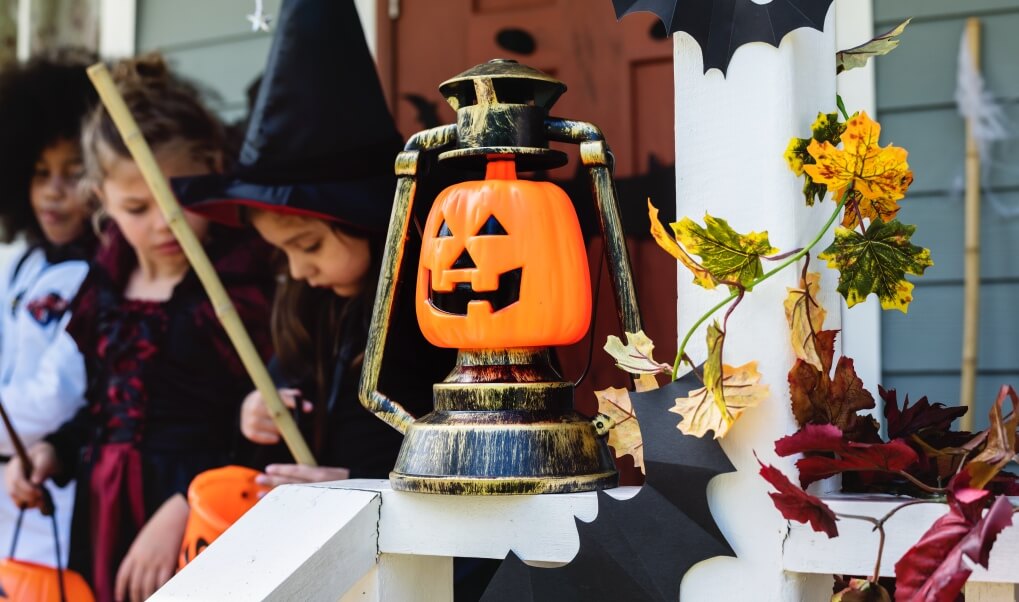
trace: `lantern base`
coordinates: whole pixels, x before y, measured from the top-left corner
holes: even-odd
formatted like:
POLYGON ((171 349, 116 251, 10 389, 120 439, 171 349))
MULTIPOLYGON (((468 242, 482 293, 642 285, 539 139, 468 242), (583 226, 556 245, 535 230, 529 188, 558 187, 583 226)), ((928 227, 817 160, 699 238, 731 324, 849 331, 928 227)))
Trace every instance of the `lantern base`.
POLYGON ((395 490, 421 493, 455 495, 528 495, 566 493, 608 489, 616 487, 618 482, 618 475, 614 470, 610 473, 572 477, 517 478, 494 479, 490 478, 448 477, 427 477, 403 475, 395 472, 390 473, 391 486, 395 490))
POLYGON ((599 437, 592 423, 573 411, 537 411, 515 410, 487 411, 445 411, 439 410, 421 418, 409 427, 395 467, 390 476, 393 489, 425 493, 477 495, 503 495, 581 492, 616 487, 619 479, 604 437, 599 437))

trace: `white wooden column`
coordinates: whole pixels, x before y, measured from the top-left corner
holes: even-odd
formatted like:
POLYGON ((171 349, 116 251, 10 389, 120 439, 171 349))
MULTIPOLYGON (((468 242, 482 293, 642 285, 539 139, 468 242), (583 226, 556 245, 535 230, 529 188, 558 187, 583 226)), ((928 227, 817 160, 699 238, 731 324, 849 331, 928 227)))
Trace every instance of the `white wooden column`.
MULTIPOLYGON (((856 372, 868 389, 875 392, 881 380, 881 308, 877 302, 867 302, 848 309, 844 302, 840 302, 843 323, 842 352, 853 359, 856 372)), ((873 13, 873 0, 835 0, 836 20, 836 41, 838 49, 852 48, 870 39, 874 36, 873 13)), ((837 90, 850 111, 864 110, 872 117, 878 120, 876 97, 875 63, 881 58, 867 62, 866 66, 839 74, 837 81, 837 90)), ((875 417, 883 420, 879 397, 875 417)))
MULTIPOLYGON (((675 69, 677 217, 688 216, 702 224, 705 211, 727 220, 738 232, 768 230, 772 245, 784 251, 808 244, 834 208, 831 202, 806 208, 801 191, 802 182, 788 170, 782 155, 791 136, 807 137, 816 113, 835 111, 834 10, 830 11, 824 33, 804 28, 787 35, 778 49, 762 43, 748 44, 737 50, 725 77, 716 69, 704 75, 700 47, 685 32, 675 35, 675 69)), ((683 600, 822 600, 831 595, 831 578, 786 574, 780 561, 788 524, 772 506, 766 482, 759 476, 753 452, 792 475, 791 462, 774 458, 773 440, 796 430, 790 408, 786 375, 794 361, 782 303, 788 288, 798 284, 799 270, 791 268, 755 289, 729 321, 724 361, 735 366, 755 359, 772 394, 769 400, 743 414, 722 444, 738 471, 715 478, 708 490, 713 515, 739 557, 711 559, 693 568, 683 580, 683 600)), ((679 268, 678 320, 680 337, 708 309, 728 293, 721 290, 710 292, 691 284, 691 275, 679 268)), ((815 262, 811 266, 824 274, 822 303, 830 310, 825 328, 838 328, 840 320, 833 273, 815 262)), ((698 332, 688 352, 699 361, 705 357, 704 336, 698 332)))

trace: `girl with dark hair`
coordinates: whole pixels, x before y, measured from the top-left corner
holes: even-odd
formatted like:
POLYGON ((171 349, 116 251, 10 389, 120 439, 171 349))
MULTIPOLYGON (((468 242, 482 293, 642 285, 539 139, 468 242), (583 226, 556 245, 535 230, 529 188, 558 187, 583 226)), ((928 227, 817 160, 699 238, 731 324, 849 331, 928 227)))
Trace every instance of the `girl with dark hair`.
MULTIPOLYGON (((403 144, 387 108, 353 3, 349 0, 289 0, 282 5, 270 55, 237 165, 229 175, 173 181, 181 202, 211 218, 235 224, 249 223, 286 258, 287 272, 277 289, 271 325, 277 361, 272 364, 286 404, 298 408, 298 418, 320 467, 297 466, 281 445, 263 449, 260 460, 266 471, 258 480, 265 485, 357 478, 387 478, 401 445, 401 435, 361 406, 357 392, 395 183, 392 164, 403 144)), ((454 364, 453 351, 435 349, 424 340, 415 320, 412 286, 406 286, 393 325, 382 372, 384 390, 418 416, 431 410, 431 385, 442 380, 454 364)), ((258 392, 244 400, 240 430, 253 442, 265 445, 279 443, 280 436, 258 392)), ((415 242, 411 241, 407 253, 412 256, 415 242)))
MULTIPOLYGON (((0 275, 0 398, 18 433, 27 445, 32 445, 67 421, 84 404, 85 369, 81 354, 64 328, 70 316, 67 308, 86 275, 95 239, 90 227, 91 202, 87 194, 81 194, 78 185, 83 169, 79 137, 82 120, 97 98, 84 70, 92 57, 79 52, 63 51, 34 59, 23 65, 13 65, 0 72, 0 190, 4 194, 0 210, 4 239, 23 237, 28 246, 0 275)), ((75 487, 71 485, 62 489, 49 487, 56 511, 56 534, 49 519, 34 511, 23 514, 15 556, 20 559, 51 565, 58 561, 55 546, 59 541, 60 564, 65 566, 75 487)), ((0 497, 0 546, 12 541, 20 510, 6 494, 0 497)), ((0 431, 0 461, 7 463, 15 451, 5 429, 0 431)))
MULTIPOLYGON (((87 181, 101 201, 109 220, 95 264, 73 304, 68 329, 87 359, 87 406, 59 430, 29 450, 35 469, 30 482, 16 477, 12 493, 21 504, 38 503, 38 485, 51 476, 60 483, 77 473, 79 484, 72 535, 71 566, 91 578, 97 600, 144 600, 173 575, 188 513, 186 489, 197 473, 232 462, 239 438, 234 436, 240 403, 251 385, 210 303, 107 112, 100 106, 88 120, 83 135, 87 181)), ((221 170, 225 137, 221 124, 200 102, 194 89, 169 73, 161 57, 151 55, 115 64, 112 75, 166 177, 204 175, 221 170)), ((268 355, 267 249, 256 237, 210 225, 203 217, 185 211, 184 217, 203 243, 233 303, 261 350, 268 355)), ((8 481, 20 474, 13 461, 8 469, 8 481)))

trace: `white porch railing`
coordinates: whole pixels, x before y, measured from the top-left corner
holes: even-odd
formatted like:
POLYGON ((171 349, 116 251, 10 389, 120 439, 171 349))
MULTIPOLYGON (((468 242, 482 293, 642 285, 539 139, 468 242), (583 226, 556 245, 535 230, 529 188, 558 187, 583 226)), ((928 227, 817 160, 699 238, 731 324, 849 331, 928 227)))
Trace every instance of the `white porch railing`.
MULTIPOLYGON (((597 517, 597 495, 593 493, 528 496, 442 496, 391 491, 387 480, 355 480, 330 483, 283 486, 272 492, 158 592, 151 600, 238 600, 421 601, 438 602, 452 599, 452 557, 504 558, 511 549, 523 560, 535 566, 554 566, 568 563, 580 549, 575 517, 588 522, 597 517)), ((617 499, 631 498, 640 488, 624 487, 608 492, 617 499)))
MULTIPOLYGON (((843 519, 838 521, 839 537, 830 540, 825 534, 815 532, 807 525, 792 522, 783 546, 783 569, 795 573, 869 575, 873 573, 880 536, 870 523, 858 520, 843 519)), ((1015 583, 1019 583, 1019 529, 1014 524, 999 535, 993 547, 988 569, 976 566, 965 588, 966 602, 1011 602, 1018 599, 1015 583)), ((886 541, 880 569, 881 576, 894 576, 894 565, 910 547, 914 545, 934 522, 948 510, 944 504, 921 504, 902 509, 885 524, 886 541)), ((867 496, 831 495, 823 498, 835 513, 868 516, 879 519, 908 498, 875 495, 867 496)), ((1012 499, 1014 505, 1019 499, 1012 499)))
MULTIPOLYGON (((503 558, 510 550, 536 567, 567 564, 578 552, 579 542, 574 516, 588 522, 597 517, 596 493, 531 496, 443 496, 393 492, 386 481, 355 480, 331 483, 280 487, 269 495, 153 597, 152 601, 201 600, 320 600, 405 602, 452 600, 452 556, 503 558)), ((872 573, 879 536, 863 521, 843 520, 839 522, 840 537, 831 540, 803 525, 792 523, 782 549, 782 567, 789 573, 866 575, 872 573)), ((968 602, 1013 601, 1019 576, 1019 528, 1010 527, 1000 535, 994 547, 989 569, 976 568, 966 589, 968 602)), ((944 505, 932 504, 906 507, 886 524, 887 540, 880 574, 891 577, 895 562, 946 509, 944 505)), ((889 497, 834 496, 825 499, 836 512, 881 517, 902 500, 889 497)), ((608 492, 617 499, 629 499, 639 488, 625 487, 608 492)))

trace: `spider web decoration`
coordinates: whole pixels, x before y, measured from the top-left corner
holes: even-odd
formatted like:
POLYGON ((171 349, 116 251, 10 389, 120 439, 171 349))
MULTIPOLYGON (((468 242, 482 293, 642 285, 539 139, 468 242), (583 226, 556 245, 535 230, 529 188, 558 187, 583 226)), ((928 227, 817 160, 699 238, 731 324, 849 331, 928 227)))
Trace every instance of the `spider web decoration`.
POLYGON ((482 598, 484 602, 515 602, 531 600, 638 601, 678 601, 681 579, 694 564, 714 556, 735 555, 711 516, 707 498, 707 486, 712 477, 735 470, 715 439, 685 436, 676 428, 682 417, 669 411, 675 399, 703 386, 693 372, 657 390, 630 394, 643 437, 646 474, 645 484, 633 499, 620 501, 602 492, 598 492, 599 508, 597 518, 589 523, 577 521, 580 544, 577 556, 567 565, 557 568, 536 568, 528 566, 511 552, 500 567, 482 598))

